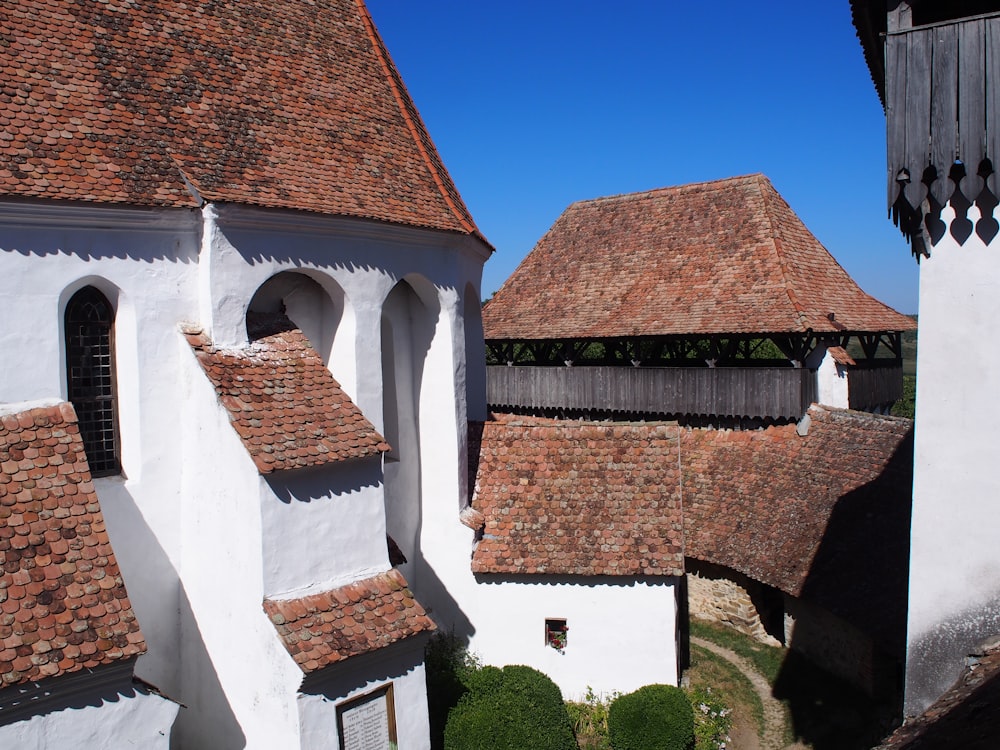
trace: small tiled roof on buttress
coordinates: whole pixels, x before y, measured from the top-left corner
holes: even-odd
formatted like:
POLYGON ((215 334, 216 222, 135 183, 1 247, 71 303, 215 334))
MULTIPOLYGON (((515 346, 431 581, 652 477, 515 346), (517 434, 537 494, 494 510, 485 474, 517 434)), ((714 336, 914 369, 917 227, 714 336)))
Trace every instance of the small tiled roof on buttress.
POLYGON ((1000 746, 1000 640, 994 638, 966 659, 965 668, 956 683, 918 717, 908 720, 874 750, 992 750, 1000 746))
POLYGON ((389 446, 341 388, 301 331, 285 317, 269 320, 267 332, 242 349, 215 349, 199 328, 187 328, 185 334, 201 366, 211 382, 235 429, 261 474, 375 455, 389 450, 389 446))
POLYGON ((147 648, 132 608, 110 543, 80 437, 75 412, 68 403, 0 416, 0 689, 104 665, 143 654, 147 648))
POLYGON ((475 463, 473 506, 485 516, 482 538, 473 554, 474 573, 594 575, 681 575, 683 571, 681 512, 676 493, 663 488, 676 487, 679 473, 677 458, 677 425, 528 421, 473 423, 470 432, 470 451, 475 463))
POLYGON ((396 570, 391 571, 326 592, 295 599, 265 600, 263 606, 286 648, 300 668, 307 674, 344 659, 380 649, 423 632, 434 631, 435 625, 415 599, 401 573, 396 570))
POLYGON ((67 0, 23 0, 6 6, 0 26, 0 195, 138 205, 192 207, 198 203, 187 183, 204 199, 352 216, 479 235, 412 102, 362 0, 248 0, 226 3, 182 3, 172 0, 84 3, 67 0))
POLYGON ((474 572, 499 574, 676 575, 682 568, 681 556, 723 565, 794 596, 812 599, 894 648, 894 637, 905 632, 905 602, 912 461, 912 421, 813 405, 808 412, 809 432, 800 436, 797 424, 744 431, 681 428, 664 424, 589 423, 512 417, 470 425, 470 480, 474 482, 473 505, 482 515, 481 534, 472 562, 474 572))
POLYGON ((486 340, 588 339, 649 336, 827 332, 875 332, 912 330, 916 323, 864 293, 806 227, 762 174, 578 202, 568 207, 482 311, 486 340))

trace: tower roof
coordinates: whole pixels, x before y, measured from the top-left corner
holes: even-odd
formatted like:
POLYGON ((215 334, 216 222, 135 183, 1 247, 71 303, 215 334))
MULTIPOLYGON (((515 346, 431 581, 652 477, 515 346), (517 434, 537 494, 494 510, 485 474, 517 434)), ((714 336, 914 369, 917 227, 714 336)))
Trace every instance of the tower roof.
POLYGON ((0 41, 0 196, 156 206, 192 207, 202 199, 352 216, 478 235, 477 230, 435 148, 362 0, 336 0, 183 4, 170 1, 78 3, 63 0, 25 0, 6 9, 0 41))
POLYGON ((487 340, 534 340, 543 339, 826 332, 877 332, 911 330, 916 323, 866 294, 810 232, 764 176, 759 174, 572 203, 485 307, 482 317, 487 340))

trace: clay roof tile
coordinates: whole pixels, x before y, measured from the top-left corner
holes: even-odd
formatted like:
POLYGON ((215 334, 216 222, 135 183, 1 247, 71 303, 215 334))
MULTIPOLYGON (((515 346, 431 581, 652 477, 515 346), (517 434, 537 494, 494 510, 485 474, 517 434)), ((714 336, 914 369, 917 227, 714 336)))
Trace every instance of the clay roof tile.
POLYGON ((578 339, 678 335, 904 331, 915 329, 915 322, 865 294, 811 233, 763 175, 741 177, 584 201, 570 205, 483 309, 483 324, 487 340, 578 339))
POLYGON ((257 339, 244 349, 232 350, 215 349, 208 343, 193 343, 197 359, 211 382, 236 431, 261 474, 370 456, 389 450, 389 446, 341 388, 303 334, 284 316, 275 316, 257 339))
POLYGON ((150 0, 137 5, 81 4, 63 0, 24 0, 5 19, 0 35, 0 195, 134 205, 192 207, 204 200, 313 211, 451 231, 481 237, 438 154, 362 0, 295 0, 185 5, 167 0, 150 0))
POLYGON ((742 431, 682 428, 666 423, 588 423, 496 415, 493 421, 471 424, 469 479, 475 507, 486 518, 472 560, 473 571, 483 574, 678 575, 686 557, 728 567, 793 596, 808 598, 867 632, 887 649, 901 649, 900 634, 905 633, 906 568, 912 473, 912 420, 813 406, 809 410, 809 432, 800 436, 795 424, 742 431))
POLYGON ((98 498, 94 492, 72 405, 64 404, 30 409, 0 420, 0 610, 9 617, 0 631, 0 688, 135 657, 147 649, 134 615, 105 528, 98 498), (67 461, 55 460, 57 454, 42 449, 54 441, 67 461), (66 513, 52 511, 63 507, 66 513))
POLYGON ((395 569, 327 592, 292 600, 266 599, 262 605, 286 648, 300 668, 307 674, 350 657, 377 650, 420 633, 433 631, 436 627, 419 603, 413 598, 401 573, 395 569))

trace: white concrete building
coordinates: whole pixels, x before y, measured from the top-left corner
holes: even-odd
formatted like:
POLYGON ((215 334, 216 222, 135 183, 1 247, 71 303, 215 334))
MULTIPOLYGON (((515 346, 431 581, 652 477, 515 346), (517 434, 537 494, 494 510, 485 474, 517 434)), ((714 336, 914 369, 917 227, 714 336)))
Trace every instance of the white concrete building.
POLYGON ((684 564, 679 452, 680 428, 673 424, 605 423, 529 419, 510 415, 470 427, 474 513, 466 513, 466 520, 478 530, 472 568, 480 592, 472 636, 473 647, 493 664, 525 663, 551 676, 567 696, 580 701, 590 688, 600 694, 631 691, 652 683, 676 684, 680 680, 679 618, 684 564))

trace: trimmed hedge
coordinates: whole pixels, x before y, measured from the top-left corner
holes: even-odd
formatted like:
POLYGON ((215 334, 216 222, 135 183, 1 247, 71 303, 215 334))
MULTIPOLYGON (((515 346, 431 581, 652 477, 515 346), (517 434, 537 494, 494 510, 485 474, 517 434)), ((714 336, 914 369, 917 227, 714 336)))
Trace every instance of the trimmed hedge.
POLYGON ((526 666, 507 666, 502 669, 488 666, 466 675, 464 681, 467 692, 449 714, 444 735, 444 750, 577 750, 573 729, 559 689, 545 674, 526 666))
POLYGON ((425 665, 432 750, 444 750, 444 731, 449 713, 467 691, 464 681, 479 669, 478 660, 468 652, 466 641, 452 632, 440 631, 430 638, 425 648, 425 665))
POLYGON ((615 750, 692 750, 695 741, 693 712, 690 702, 684 692, 679 688, 667 685, 647 685, 632 693, 618 697, 612 703, 609 709, 608 723, 611 746, 615 750))

